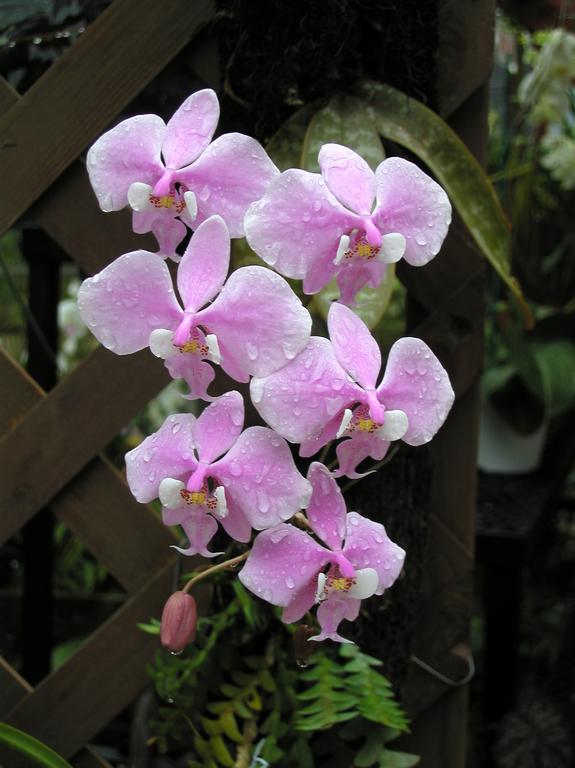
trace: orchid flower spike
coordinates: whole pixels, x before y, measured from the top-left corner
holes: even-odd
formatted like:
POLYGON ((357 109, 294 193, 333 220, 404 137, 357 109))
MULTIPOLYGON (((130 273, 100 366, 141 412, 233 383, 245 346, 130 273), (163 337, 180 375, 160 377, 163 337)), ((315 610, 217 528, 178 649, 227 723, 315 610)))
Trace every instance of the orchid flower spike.
POLYGON ((263 260, 285 276, 303 280, 304 293, 317 293, 335 277, 340 291, 340 301, 353 307, 356 294, 366 283, 375 288, 382 282, 388 264, 403 258, 414 267, 424 265, 439 252, 451 220, 451 206, 444 190, 413 163, 398 157, 388 158, 379 165, 374 173, 360 156, 347 147, 336 144, 324 144, 319 153, 320 174, 294 169, 287 170, 272 180, 263 197, 248 208, 244 224, 247 239, 252 248, 263 260))
POLYGON ((190 541, 186 549, 175 548, 186 555, 200 554, 206 557, 215 556, 207 548, 220 522, 230 537, 241 542, 249 541, 252 527, 259 530, 275 525, 291 517, 310 502, 311 486, 298 472, 287 443, 270 429, 263 427, 251 427, 242 432, 244 413, 243 399, 237 391, 225 394, 205 409, 199 417, 189 414, 173 415, 167 418, 162 427, 126 455, 127 478, 130 489, 138 502, 147 503, 158 497, 162 503, 164 524, 181 525, 190 541))
POLYGON ((219 103, 214 91, 207 89, 191 94, 180 106, 167 124, 157 115, 139 115, 125 120, 100 137, 87 153, 87 166, 91 183, 102 211, 117 211, 128 205, 133 209, 133 231, 140 233, 152 231, 158 241, 160 255, 178 261, 176 247, 186 235, 186 225, 193 228, 214 214, 220 214, 224 219, 233 238, 243 236, 243 219, 249 204, 260 198, 268 184, 279 172, 259 143, 252 138, 238 133, 225 134, 211 142, 219 117, 219 103))
POLYGON ((318 604, 317 617, 321 629, 320 633, 309 639, 319 641, 328 638, 341 642, 349 642, 338 634, 339 623, 344 619, 352 621, 357 618, 362 600, 374 594, 380 595, 394 583, 403 568, 405 552, 388 538, 383 525, 369 520, 356 512, 347 513, 344 500, 335 480, 324 465, 314 461, 307 474, 313 490, 307 513, 311 529, 323 543, 319 543, 307 533, 289 524, 281 524, 257 535, 246 564, 238 575, 242 584, 254 593, 271 604, 283 607, 282 620, 287 623, 298 621, 314 604, 318 604))
POLYGON ((177 271, 177 286, 183 305, 182 309, 175 296, 171 276, 166 263, 147 251, 137 251, 123 255, 98 274, 84 281, 78 294, 78 304, 82 318, 91 331, 104 346, 118 354, 129 354, 149 346, 156 356, 163 358, 172 378, 184 378, 190 388, 189 398, 213 399, 206 393, 215 371, 205 360, 219 364, 236 381, 247 382, 250 375, 266 376, 295 357, 307 344, 311 328, 310 315, 284 279, 267 268, 256 266, 243 267, 233 272, 224 284, 229 269, 230 240, 223 218, 213 216, 201 224, 192 237, 177 271))
POLYGON ((453 402, 454 395, 447 373, 435 355, 422 340, 410 337, 399 339, 391 348, 382 382, 376 386, 381 366, 379 346, 363 322, 345 305, 333 303, 328 314, 328 327, 331 340, 312 336, 306 349, 282 369, 266 377, 251 379, 251 397, 259 413, 270 426, 289 441, 301 444, 300 455, 311 456, 333 439, 344 438, 336 448, 339 464, 336 474, 353 478, 362 477, 355 469, 366 456, 380 461, 385 455, 392 440, 401 439, 409 445, 417 446, 429 442, 445 420, 453 402))

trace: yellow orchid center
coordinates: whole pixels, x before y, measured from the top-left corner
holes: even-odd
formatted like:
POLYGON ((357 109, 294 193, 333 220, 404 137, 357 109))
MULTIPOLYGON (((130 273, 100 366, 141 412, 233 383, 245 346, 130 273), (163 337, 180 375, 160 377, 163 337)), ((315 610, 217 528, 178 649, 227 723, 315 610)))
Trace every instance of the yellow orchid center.
POLYGON ((209 353, 209 349, 207 345, 202 343, 197 339, 193 338, 183 344, 178 346, 179 351, 182 353, 188 353, 199 354, 203 357, 206 357, 209 353))
POLYGON ((371 245, 366 239, 365 235, 363 235, 355 241, 348 250, 347 249, 342 257, 346 260, 350 260, 356 257, 367 260, 375 259, 380 254, 380 247, 371 245))
POLYGON ((184 199, 176 200, 174 195, 168 195, 158 196, 150 194, 149 198, 150 202, 154 207, 170 209, 174 207, 176 213, 179 214, 185 209, 186 205, 184 199))

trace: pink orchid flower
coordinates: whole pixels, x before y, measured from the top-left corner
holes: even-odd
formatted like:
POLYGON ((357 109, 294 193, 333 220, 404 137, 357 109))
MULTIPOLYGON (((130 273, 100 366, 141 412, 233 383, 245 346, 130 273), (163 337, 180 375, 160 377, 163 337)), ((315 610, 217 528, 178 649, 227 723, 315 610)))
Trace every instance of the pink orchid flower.
POLYGON ((219 117, 219 103, 214 91, 207 89, 194 93, 185 100, 166 125, 159 116, 151 114, 128 118, 100 137, 87 153, 87 166, 91 182, 102 211, 115 211, 130 205, 134 212, 133 223, 134 231, 140 233, 152 231, 159 243, 159 255, 179 261, 175 248, 187 234, 185 224, 193 228, 215 213, 224 218, 232 237, 243 237, 243 219, 248 206, 262 195, 268 184, 279 172, 258 142, 247 136, 237 133, 225 134, 211 142, 219 117))
POLYGON ((316 614, 322 631, 311 640, 321 641, 327 638, 341 642, 349 642, 338 634, 339 623, 344 619, 352 621, 358 616, 361 600, 375 594, 380 595, 395 582, 403 566, 405 552, 388 538, 384 526, 369 520, 356 512, 347 513, 344 500, 335 480, 324 465, 314 461, 310 466, 308 474, 313 490, 307 513, 311 529, 326 546, 319 543, 307 533, 288 524, 281 524, 257 535, 246 564, 238 575, 241 583, 255 594, 274 605, 283 607, 282 619, 286 624, 298 621, 315 604, 320 604, 316 614))
POLYGON ((269 425, 290 442, 301 443, 300 456, 311 456, 333 439, 343 437, 336 450, 340 465, 336 475, 362 477, 356 471, 357 465, 367 456, 379 461, 385 456, 391 441, 401 439, 410 445, 417 446, 428 442, 443 424, 453 403, 454 395, 448 376, 438 359, 424 342, 416 338, 401 338, 391 347, 383 380, 376 386, 381 367, 381 358, 378 345, 363 322, 345 305, 333 303, 328 314, 328 327, 331 340, 312 336, 306 349, 285 367, 267 377, 251 379, 251 398, 260 414, 269 425))
POLYGON ((256 426, 242 431, 244 416, 243 399, 238 392, 231 390, 205 409, 199 417, 189 414, 173 415, 167 418, 162 427, 126 455, 127 478, 131 491, 138 501, 145 503, 159 497, 163 507, 163 520, 168 525, 182 525, 189 541, 189 547, 177 550, 187 555, 198 553, 208 558, 216 555, 207 549, 207 545, 216 532, 218 520, 232 539, 243 542, 249 541, 252 527, 259 530, 275 525, 291 517, 299 510, 306 507, 311 493, 311 485, 297 470, 287 443, 270 429, 256 426))
POLYGON ((451 219, 451 206, 443 189, 413 163, 397 157, 386 158, 373 173, 362 158, 349 148, 336 144, 325 144, 319 152, 320 174, 294 169, 287 170, 271 182, 262 198, 248 208, 244 224, 247 239, 252 248, 263 260, 285 276, 303 280, 304 293, 317 293, 335 277, 340 291, 340 301, 353 306, 357 291, 367 284, 375 288, 382 282, 388 264, 403 258, 414 267, 424 265, 439 252, 451 219))
POLYGON ((78 294, 78 304, 82 318, 91 331, 104 346, 118 354, 129 354, 149 346, 156 356, 163 358, 172 377, 185 379, 190 388, 189 398, 211 399, 206 390, 216 374, 206 360, 217 363, 235 380, 246 383, 251 375, 267 375, 295 357, 307 344, 311 327, 310 315, 284 279, 267 268, 256 266, 243 267, 232 273, 225 284, 230 258, 230 240, 224 221, 217 215, 201 224, 192 237, 177 271, 177 287, 183 303, 183 309, 175 297, 171 275, 165 262, 145 250, 123 255, 98 274, 84 281, 78 294))

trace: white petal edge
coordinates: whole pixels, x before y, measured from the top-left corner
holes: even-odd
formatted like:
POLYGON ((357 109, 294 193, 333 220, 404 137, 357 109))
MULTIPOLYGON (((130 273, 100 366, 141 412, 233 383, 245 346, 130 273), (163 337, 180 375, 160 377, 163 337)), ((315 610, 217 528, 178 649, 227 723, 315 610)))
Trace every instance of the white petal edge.
POLYGON ((184 193, 184 199, 186 206, 187 211, 192 221, 195 221, 198 211, 197 200, 195 194, 189 190, 184 193))
POLYGON ((129 187, 127 195, 128 203, 133 210, 137 212, 145 212, 150 210, 154 207, 150 201, 150 196, 153 190, 150 185, 140 182, 134 182, 129 187))
POLYGON ((384 440, 392 441, 400 439, 406 434, 409 426, 409 422, 406 413, 399 409, 397 410, 390 410, 385 412, 384 424, 377 430, 378 437, 384 440))
POLYGON ((184 503, 180 492, 185 489, 185 484, 181 481, 171 478, 164 478, 159 485, 159 498, 162 505, 168 509, 175 509, 184 505, 184 503))
POLYGON ((220 364, 221 360, 221 354, 217 338, 215 334, 206 334, 206 342, 208 347, 209 355, 209 359, 216 364, 220 364))
POLYGON ((377 571, 372 568, 365 568, 356 571, 355 583, 345 595, 350 598, 361 599, 365 599, 375 594, 378 587, 379 580, 377 571))
POLYGON ((352 413, 351 409, 346 408, 344 412, 340 426, 336 435, 336 439, 342 437, 346 431, 352 419, 352 413))
POLYGON ((382 243, 379 254, 379 259, 383 262, 388 264, 398 262, 404 255, 406 248, 406 239, 401 233, 389 233, 382 236, 382 243))
POLYGON ((342 260, 350 245, 350 238, 346 235, 342 235, 340 239, 336 256, 333 261, 333 265, 338 265, 342 260))
POLYGON ((228 510, 224 486, 218 486, 214 491, 214 496, 217 502, 216 514, 219 518, 223 519, 228 516, 228 510))
POLYGON ((325 597, 324 591, 327 578, 326 573, 320 572, 317 579, 317 587, 315 599, 315 602, 318 603, 324 600, 326 596, 325 597))
POLYGON ((149 346, 152 353, 157 357, 165 360, 166 359, 177 352, 178 348, 173 344, 173 332, 167 329, 156 329, 150 334, 149 341, 149 346))

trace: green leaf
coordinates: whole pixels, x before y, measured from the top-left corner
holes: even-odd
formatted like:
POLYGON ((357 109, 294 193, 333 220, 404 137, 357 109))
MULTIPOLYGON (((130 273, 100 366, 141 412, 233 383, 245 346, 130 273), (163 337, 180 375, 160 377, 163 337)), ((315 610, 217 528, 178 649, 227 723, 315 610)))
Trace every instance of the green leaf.
POLYGON ((230 753, 222 737, 220 736, 215 736, 211 738, 209 743, 214 755, 218 762, 226 768, 234 768, 235 762, 230 753))
POLYGON ((308 104, 297 111, 288 119, 266 145, 266 150, 273 161, 281 171, 300 166, 304 141, 309 124, 316 110, 314 104, 308 104))
POLYGON ((411 754, 386 750, 383 754, 382 758, 379 764, 379 768, 411 768, 420 763, 420 757, 411 754))
POLYGON ((546 412, 550 417, 559 415, 575 405, 575 345, 570 339, 558 339, 548 342, 535 342, 532 347, 533 358, 538 374, 538 378, 530 383, 526 382, 530 389, 540 396, 543 401, 546 412))
POLYGON ((238 743, 243 741, 243 737, 240 731, 239 731, 236 719, 232 711, 229 710, 220 716, 220 723, 221 729, 226 736, 233 741, 238 742, 238 743))
POLYGON ((475 158, 446 122, 426 106, 390 86, 369 82, 364 84, 362 89, 368 108, 374 116, 377 129, 384 139, 389 139, 407 148, 424 162, 447 192, 451 200, 481 251, 520 303, 526 322, 532 323, 531 313, 525 302, 519 283, 510 273, 510 254, 511 240, 510 227, 491 182, 475 158))
POLYGON ((316 112, 309 125, 302 150, 301 167, 309 171, 319 172, 318 153, 324 143, 335 143, 345 145, 363 157, 373 171, 385 158, 384 148, 378 134, 375 115, 372 109, 366 106, 365 102, 355 97, 339 95, 333 98, 326 107, 316 112))
POLYGON ((49 747, 28 734, 20 730, 6 724, 0 722, 0 742, 5 744, 9 747, 25 755, 31 760, 38 764, 47 768, 72 768, 70 764, 49 747))

